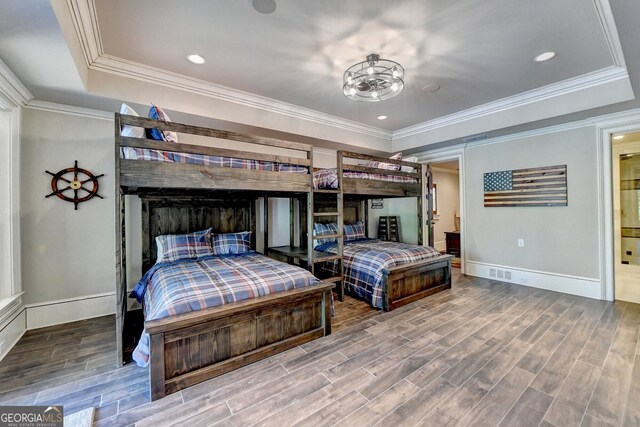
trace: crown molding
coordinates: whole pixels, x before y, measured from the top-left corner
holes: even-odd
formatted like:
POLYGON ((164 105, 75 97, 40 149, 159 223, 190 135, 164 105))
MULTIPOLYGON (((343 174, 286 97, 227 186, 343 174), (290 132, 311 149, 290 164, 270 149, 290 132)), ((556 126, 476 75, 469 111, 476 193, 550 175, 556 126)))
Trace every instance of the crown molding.
POLYGON ((18 107, 24 106, 29 100, 33 99, 33 95, 31 93, 18 78, 2 59, 0 59, 0 109, 9 110, 18 107))
POLYGON ((94 0, 67 0, 67 4, 87 67, 91 70, 99 71, 134 79, 213 98, 299 119, 305 120, 361 134, 391 141, 392 137, 392 132, 381 129, 277 100, 257 95, 198 79, 105 54, 102 44, 94 0))
POLYGON ((270 98, 257 95, 198 79, 105 54, 102 44, 94 0, 66 0, 67 4, 88 69, 109 73, 213 98, 290 117, 320 124, 389 141, 393 141, 427 132, 447 126, 457 125, 463 122, 498 113, 514 108, 565 95, 589 88, 629 78, 623 52, 609 0, 592 0, 614 64, 609 67, 475 107, 404 128, 392 132, 270 98))
POLYGON ((28 109, 50 112, 76 116, 110 121, 114 121, 114 113, 105 111, 86 108, 38 100, 32 99, 24 107, 28 109))
POLYGON ((91 65, 90 69, 134 79, 217 99, 242 105, 249 107, 330 126, 337 128, 391 141, 392 132, 369 126, 281 101, 257 95, 198 79, 171 72, 109 55, 102 55, 91 65))
POLYGON ((629 110, 604 115, 596 116, 572 122, 506 135, 469 143, 461 143, 447 147, 443 147, 433 150, 427 150, 414 154, 423 162, 435 157, 440 157, 452 154, 464 152, 467 148, 471 148, 523 139, 582 128, 592 126, 599 130, 615 127, 630 121, 637 122, 640 118, 640 108, 629 110))
POLYGON ((393 141, 434 130, 442 127, 456 125, 466 121, 497 113, 552 98, 558 97, 589 88, 623 79, 629 79, 626 69, 615 66, 606 68, 532 90, 462 111, 398 130, 393 133, 393 141))
POLYGON ((73 22, 75 31, 81 46, 87 67, 90 67, 104 52, 101 39, 94 0, 67 0, 66 2, 73 22))
POLYGON ((626 69, 626 64, 616 25, 610 5, 609 0, 593 0, 594 5, 609 49, 615 65, 626 69))

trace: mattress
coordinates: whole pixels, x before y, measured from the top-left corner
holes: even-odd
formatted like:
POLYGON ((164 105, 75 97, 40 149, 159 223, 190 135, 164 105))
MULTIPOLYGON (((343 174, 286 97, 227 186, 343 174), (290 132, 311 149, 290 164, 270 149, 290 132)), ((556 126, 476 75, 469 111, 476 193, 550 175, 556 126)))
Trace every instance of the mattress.
MULTIPOLYGON (((343 177, 348 178, 353 178, 367 180, 371 180, 402 183, 414 183, 418 182, 417 179, 404 176, 380 174, 354 171, 343 171, 343 177)), ((338 188, 338 184, 337 169, 322 169, 314 172, 314 189, 334 189, 338 188)))
MULTIPOLYGON (((370 303, 373 307, 382 309, 384 297, 383 278, 382 270, 388 268, 439 256, 439 252, 432 247, 385 241, 374 239, 362 239, 345 242, 343 252, 344 274, 344 283, 345 289, 370 303)), ((327 243, 322 245, 316 246, 316 250, 329 253, 337 253, 337 243, 327 243)), ((329 262, 322 265, 333 275, 337 274, 338 262, 329 262)))
MULTIPOLYGON (((254 252, 238 255, 210 256, 194 259, 186 259, 165 263, 158 263, 151 268, 136 286, 135 296, 142 297, 143 308, 146 321, 159 319, 178 314, 186 313, 294 289, 309 287, 321 282, 305 269, 275 260, 254 252)), ((149 358, 149 335, 145 331, 132 355, 138 365, 147 366, 149 358)))
POLYGON ((142 148, 123 147, 121 150, 121 157, 130 160, 140 160, 199 165, 218 167, 234 168, 269 171, 300 173, 307 173, 308 169, 304 166, 255 160, 218 156, 175 152, 142 148))

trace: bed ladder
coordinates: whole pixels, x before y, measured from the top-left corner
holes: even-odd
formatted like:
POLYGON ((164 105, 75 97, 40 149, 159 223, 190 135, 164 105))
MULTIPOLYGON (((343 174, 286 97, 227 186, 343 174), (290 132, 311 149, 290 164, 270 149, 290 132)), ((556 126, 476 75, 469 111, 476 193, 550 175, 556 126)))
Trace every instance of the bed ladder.
POLYGON ((308 265, 311 272, 315 275, 316 269, 316 264, 331 261, 338 263, 338 274, 332 277, 322 279, 323 281, 336 283, 336 291, 340 302, 344 300, 343 252, 344 248, 343 231, 343 201, 342 170, 341 165, 338 165, 337 177, 338 181, 338 189, 312 189, 308 202, 308 212, 310 212, 309 236, 308 265), (334 219, 337 225, 337 233, 334 235, 325 235, 320 238, 335 238, 337 241, 337 254, 329 254, 313 250, 313 241, 316 237, 313 231, 313 224, 316 222, 326 222, 321 219, 334 219), (332 204, 330 210, 316 211, 316 202, 321 197, 326 202, 330 197, 332 204))

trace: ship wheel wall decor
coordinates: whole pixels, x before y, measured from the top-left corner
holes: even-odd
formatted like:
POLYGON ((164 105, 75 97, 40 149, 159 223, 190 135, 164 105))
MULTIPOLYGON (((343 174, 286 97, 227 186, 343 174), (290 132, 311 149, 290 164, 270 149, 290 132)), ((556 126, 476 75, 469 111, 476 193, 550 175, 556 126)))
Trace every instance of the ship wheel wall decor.
POLYGON ((64 168, 55 174, 47 170, 46 173, 52 176, 51 184, 52 192, 44 197, 48 198, 54 195, 63 200, 74 204, 76 211, 78 208, 78 204, 92 199, 94 197, 104 198, 98 194, 99 186, 98 178, 104 177, 104 174, 94 175, 86 169, 78 168, 78 162, 76 159, 74 167, 64 168), (73 193, 72 197, 65 194, 68 191, 73 193))

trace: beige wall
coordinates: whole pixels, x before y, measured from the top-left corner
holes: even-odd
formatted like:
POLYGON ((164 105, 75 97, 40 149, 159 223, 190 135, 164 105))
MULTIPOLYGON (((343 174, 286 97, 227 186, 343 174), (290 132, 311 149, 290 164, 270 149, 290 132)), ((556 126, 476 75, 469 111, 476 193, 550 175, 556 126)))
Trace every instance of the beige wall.
POLYGON ((21 205, 22 275, 25 304, 32 304, 113 292, 115 280, 114 255, 114 192, 113 121, 26 109, 23 115, 21 134, 21 205), (74 160, 78 160, 80 166, 96 174, 105 173, 104 177, 100 179, 100 194, 104 196, 104 200, 96 198, 80 205, 78 210, 74 211, 73 204, 65 202, 55 197, 45 198, 51 191, 50 183, 51 177, 44 170, 55 172, 73 165, 74 160))
POLYGON ((460 200, 459 175, 457 171, 437 170, 437 164, 434 164, 433 177, 433 181, 437 184, 438 194, 438 212, 437 219, 434 223, 434 244, 435 248, 442 251, 446 249, 446 236, 444 232, 455 231, 455 227, 454 216, 460 213, 460 200))
POLYGON ((499 265, 515 268, 594 279, 599 279, 598 219, 597 162, 596 129, 593 125, 588 127, 467 148, 465 152, 465 200, 467 261, 499 265), (483 174, 487 172, 555 165, 567 164, 568 207, 521 207, 483 208, 483 174), (525 248, 516 247, 518 238, 525 239, 525 248))
MULTIPOLYGON (((32 306, 53 307, 62 300, 81 300, 88 297, 113 293, 115 284, 114 194, 113 121, 30 109, 25 109, 21 131, 21 210, 22 230, 21 234, 25 303, 32 306), (48 170, 54 172, 73 165, 75 159, 81 166, 97 174, 106 174, 100 181, 100 193, 105 199, 95 199, 80 205, 78 211, 74 211, 73 205, 56 198, 44 198, 50 191, 50 177, 43 171, 48 170)), ((127 235, 127 275, 130 289, 140 278, 141 267, 140 214, 140 203, 137 196, 126 196, 127 235)), ((289 244, 289 201, 285 199, 270 199, 270 246, 289 244)), ((335 167, 335 150, 319 150, 315 155, 315 164, 319 167, 335 167)), ((263 213, 259 202, 257 215, 258 223, 258 249, 262 250, 263 213)), ((203 143, 203 138, 181 136, 183 142, 203 143)), ((235 149, 247 149, 246 144, 232 143, 235 149)), ((218 140, 220 146, 230 146, 228 141, 218 140)), ((300 154, 283 150, 289 154, 300 154)))

